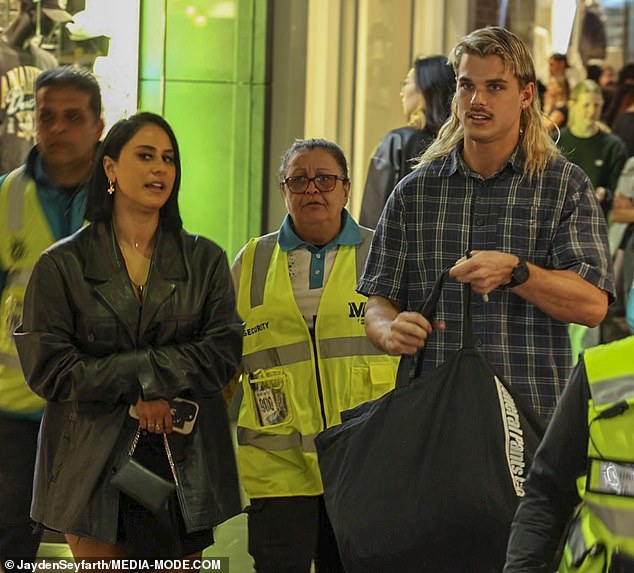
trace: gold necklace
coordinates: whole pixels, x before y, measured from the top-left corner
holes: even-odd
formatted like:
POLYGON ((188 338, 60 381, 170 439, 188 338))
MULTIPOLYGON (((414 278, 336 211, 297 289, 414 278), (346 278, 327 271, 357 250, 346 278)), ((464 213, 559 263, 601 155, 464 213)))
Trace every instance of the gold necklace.
POLYGON ((141 303, 144 295, 150 268, 151 260, 139 251, 134 250, 126 243, 120 242, 119 246, 125 262, 126 270, 135 296, 141 303))
POLYGON ((149 275, 154 244, 154 238, 153 236, 144 248, 140 249, 140 242, 134 239, 131 241, 127 241, 120 238, 117 231, 114 219, 113 222, 113 235, 119 247, 133 292, 139 303, 143 300, 149 275))

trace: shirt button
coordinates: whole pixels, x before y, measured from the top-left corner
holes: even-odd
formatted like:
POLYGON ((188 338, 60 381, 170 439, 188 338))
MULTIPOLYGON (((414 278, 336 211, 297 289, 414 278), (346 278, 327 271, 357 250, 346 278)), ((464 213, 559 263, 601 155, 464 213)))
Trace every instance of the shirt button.
POLYGON ((314 256, 318 259, 322 258, 321 257, 321 254, 319 253, 318 253, 314 256))
POLYGON ((480 217, 478 217, 477 219, 476 217, 475 224, 478 226, 483 226, 484 224, 484 218, 480 217))
POLYGON ((316 271, 315 269, 315 274, 318 275, 320 274, 320 270, 318 268, 316 271))

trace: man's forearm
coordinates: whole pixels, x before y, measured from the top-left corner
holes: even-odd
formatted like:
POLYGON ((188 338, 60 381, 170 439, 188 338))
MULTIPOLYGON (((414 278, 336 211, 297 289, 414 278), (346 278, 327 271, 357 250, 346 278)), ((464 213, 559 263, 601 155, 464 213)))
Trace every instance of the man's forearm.
POLYGON ((387 335, 391 323, 399 313, 400 309, 390 300, 380 296, 370 296, 367 301, 365 313, 365 329, 369 339, 376 347, 385 352, 389 351, 387 347, 387 335))
POLYGON ((552 318, 565 322, 572 322, 592 327, 598 325, 603 319, 607 313, 608 301, 608 294, 584 279, 572 271, 544 269, 535 265, 529 264, 530 277, 528 281, 513 289, 514 293, 535 305, 552 318))

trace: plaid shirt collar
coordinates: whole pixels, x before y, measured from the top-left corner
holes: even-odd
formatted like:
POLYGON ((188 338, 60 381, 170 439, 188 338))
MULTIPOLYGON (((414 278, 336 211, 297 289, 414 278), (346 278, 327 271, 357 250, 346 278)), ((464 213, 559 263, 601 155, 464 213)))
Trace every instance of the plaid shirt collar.
MULTIPOLYGON (((463 143, 458 143, 446 157, 442 159, 442 163, 439 169, 439 175, 444 176, 448 176, 453 175, 457 172, 467 177, 474 177, 480 179, 484 179, 483 177, 469 168, 463 158, 463 143)), ((485 179, 492 179, 497 177, 507 168, 518 174, 523 173, 525 165, 525 155, 518 144, 513 151, 502 168, 495 173, 485 179)))

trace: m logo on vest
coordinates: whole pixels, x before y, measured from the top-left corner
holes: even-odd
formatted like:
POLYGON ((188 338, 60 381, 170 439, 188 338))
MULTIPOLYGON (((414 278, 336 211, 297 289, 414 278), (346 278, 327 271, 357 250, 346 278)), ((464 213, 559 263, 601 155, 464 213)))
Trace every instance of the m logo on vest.
POLYGON ((364 301, 357 302, 353 301, 348 301, 349 312, 348 317, 358 320, 360 324, 364 324, 365 318, 365 312, 366 302, 364 301))

